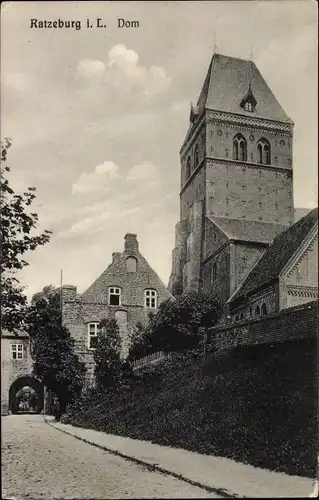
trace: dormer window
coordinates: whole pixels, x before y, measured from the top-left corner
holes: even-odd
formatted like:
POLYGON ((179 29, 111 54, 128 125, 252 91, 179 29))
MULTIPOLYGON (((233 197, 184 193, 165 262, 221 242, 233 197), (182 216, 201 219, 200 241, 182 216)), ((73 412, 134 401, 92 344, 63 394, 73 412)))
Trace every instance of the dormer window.
POLYGON ((254 112, 256 107, 257 102, 253 94, 250 83, 249 85, 249 88, 247 93, 240 103, 240 107, 244 109, 245 111, 250 112, 254 112))
POLYGON ((253 106, 251 102, 250 101, 246 101, 248 102, 245 102, 244 107, 245 111, 253 112, 253 106))

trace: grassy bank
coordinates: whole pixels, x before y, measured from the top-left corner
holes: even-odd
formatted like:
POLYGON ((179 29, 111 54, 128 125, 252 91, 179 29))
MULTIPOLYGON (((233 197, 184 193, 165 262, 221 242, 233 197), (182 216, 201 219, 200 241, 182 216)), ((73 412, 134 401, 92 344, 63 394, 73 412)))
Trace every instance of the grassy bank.
POLYGON ((63 422, 111 433, 183 448, 201 453, 219 455, 257 466, 293 474, 314 477, 316 462, 317 430, 317 406, 316 347, 314 339, 235 350, 224 355, 208 354, 204 363, 202 358, 194 353, 175 355, 155 369, 148 369, 130 389, 119 394, 111 393, 92 397, 63 417, 63 422))

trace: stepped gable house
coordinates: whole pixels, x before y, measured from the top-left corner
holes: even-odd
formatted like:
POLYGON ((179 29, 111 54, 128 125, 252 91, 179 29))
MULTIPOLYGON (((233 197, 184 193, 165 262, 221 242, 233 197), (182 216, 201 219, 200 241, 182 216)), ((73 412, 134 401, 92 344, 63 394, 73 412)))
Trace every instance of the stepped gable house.
POLYGON ((93 354, 101 320, 107 317, 116 319, 119 325, 122 342, 122 353, 123 357, 127 356, 129 344, 129 335, 135 327, 138 322, 146 325, 150 311, 155 311, 162 301, 172 297, 160 279, 139 251, 137 236, 129 233, 125 235, 125 244, 123 253, 118 252, 112 253, 112 262, 96 281, 81 295, 77 294, 76 286, 64 285, 62 292, 62 311, 63 325, 68 328, 76 342, 76 348, 81 360, 85 361, 87 368, 89 381, 93 380, 94 365, 93 354))
POLYGON ((180 151, 181 171, 180 206, 180 221, 176 226, 176 240, 172 258, 172 270, 169 282, 169 290, 175 295, 185 291, 202 289, 207 292, 212 291, 225 307, 224 321, 232 316, 242 318, 250 314, 256 314, 267 313, 314 300, 318 295, 317 288, 316 240, 318 232, 317 223, 317 212, 312 212, 294 225, 293 180, 293 122, 287 115, 252 61, 225 56, 214 53, 196 105, 191 105, 189 127, 180 151))

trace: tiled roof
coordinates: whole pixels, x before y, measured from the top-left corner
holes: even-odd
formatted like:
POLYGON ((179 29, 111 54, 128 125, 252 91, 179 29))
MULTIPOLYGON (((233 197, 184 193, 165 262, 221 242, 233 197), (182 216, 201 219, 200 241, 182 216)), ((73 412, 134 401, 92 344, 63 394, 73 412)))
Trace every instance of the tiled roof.
POLYGON ((302 243, 312 229, 318 222, 318 208, 316 208, 295 223, 277 236, 274 240, 271 246, 266 249, 252 270, 239 288, 231 298, 229 302, 232 302, 237 299, 252 292, 258 288, 266 284, 279 277, 280 272, 302 243))
POLYGON ((253 61, 231 57, 219 54, 214 54, 211 61, 197 104, 200 110, 205 107, 214 110, 260 118, 289 123, 293 123, 281 106, 272 92, 253 61), (251 91, 257 102, 256 108, 254 112, 246 111, 239 105, 249 90, 249 84, 251 84, 251 91))
POLYGON ((277 235, 286 229, 287 226, 272 223, 242 220, 220 217, 210 217, 209 219, 221 229, 230 239, 270 244, 277 235))
POLYGON ((1 337, 6 338, 28 338, 29 336, 27 332, 21 330, 13 332, 10 331, 6 329, 1 329, 1 337))

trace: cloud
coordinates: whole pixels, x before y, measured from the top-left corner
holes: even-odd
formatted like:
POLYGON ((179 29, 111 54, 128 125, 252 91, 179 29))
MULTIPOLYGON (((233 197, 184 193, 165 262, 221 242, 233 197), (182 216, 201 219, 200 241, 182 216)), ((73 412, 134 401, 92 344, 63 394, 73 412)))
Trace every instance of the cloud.
POLYGON ((119 44, 109 50, 106 64, 99 60, 85 59, 79 62, 77 69, 77 76, 88 82, 95 84, 103 82, 105 87, 114 94, 123 96, 133 91, 140 91, 144 96, 148 97, 163 93, 169 88, 170 80, 164 68, 159 66, 152 66, 148 69, 139 64, 139 55, 134 50, 128 49, 124 44, 119 44))
POLYGON ((164 189, 160 172, 152 162, 146 161, 134 165, 126 172, 112 161, 108 160, 96 166, 92 171, 82 172, 72 186, 72 196, 70 200, 71 204, 68 212, 69 216, 61 222, 58 232, 59 238, 81 238, 88 234, 99 234, 100 230, 104 231, 105 225, 112 226, 117 230, 124 225, 129 229, 130 225, 140 224, 141 220, 151 211, 160 204, 164 203, 167 198, 168 194, 164 189))
POLYGON ((108 187, 103 183, 110 179, 114 179, 118 177, 118 172, 119 168, 111 161, 105 161, 104 163, 99 165, 95 167, 94 171, 90 173, 85 172, 80 175, 76 182, 72 186, 72 194, 74 195, 100 191, 102 188, 104 191, 108 187))
POLYGON ((80 61, 77 67, 77 74, 84 78, 99 78, 103 76, 105 71, 105 64, 99 60, 85 59, 81 61, 80 61))
POLYGON ((150 162, 143 162, 143 163, 133 166, 128 173, 126 179, 129 181, 138 181, 145 182, 150 185, 151 184, 160 182, 160 177, 158 171, 154 165, 150 162))
POLYGON ((30 81, 27 75, 26 75, 22 73, 10 73, 3 77, 3 83, 5 86, 10 88, 18 92, 23 92, 26 90, 30 89, 30 81))

